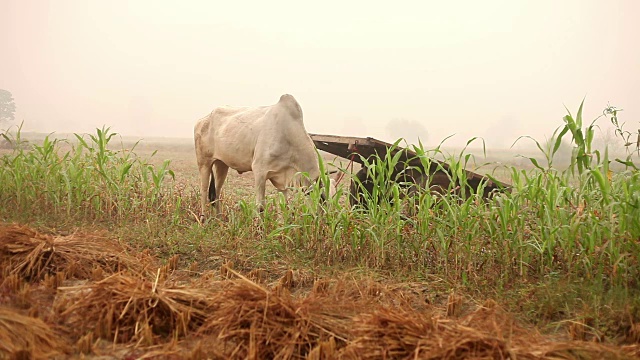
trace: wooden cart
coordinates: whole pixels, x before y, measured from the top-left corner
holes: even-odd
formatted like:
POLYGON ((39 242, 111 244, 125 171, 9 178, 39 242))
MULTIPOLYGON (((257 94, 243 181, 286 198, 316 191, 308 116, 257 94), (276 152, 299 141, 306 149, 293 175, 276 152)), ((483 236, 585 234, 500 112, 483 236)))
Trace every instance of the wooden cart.
POLYGON ((437 192, 458 191, 462 194, 467 194, 478 191, 479 187, 484 184, 482 189, 484 198, 494 193, 509 188, 506 184, 491 179, 487 177, 465 169, 466 181, 469 191, 459 191, 462 184, 451 185, 452 174, 448 163, 429 158, 429 169, 425 169, 423 163, 414 151, 369 137, 353 137, 317 134, 309 134, 318 149, 362 165, 361 169, 354 175, 364 186, 358 186, 352 181, 350 187, 350 201, 352 205, 356 203, 364 204, 364 191, 371 193, 374 185, 372 180, 367 178, 367 170, 364 166, 363 157, 370 163, 374 161, 376 155, 383 159, 390 151, 392 156, 401 153, 395 173, 391 178, 399 177, 404 184, 414 184, 418 186, 429 186, 432 190, 437 192))

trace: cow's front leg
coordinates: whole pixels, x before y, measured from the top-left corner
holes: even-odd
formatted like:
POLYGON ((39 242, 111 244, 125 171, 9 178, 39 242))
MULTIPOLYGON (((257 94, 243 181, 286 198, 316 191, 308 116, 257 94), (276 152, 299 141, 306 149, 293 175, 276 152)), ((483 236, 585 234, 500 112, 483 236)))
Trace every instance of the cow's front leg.
POLYGON ((262 172, 258 172, 254 171, 255 179, 256 204, 259 212, 263 212, 266 202, 265 198, 266 182, 266 174, 262 172))

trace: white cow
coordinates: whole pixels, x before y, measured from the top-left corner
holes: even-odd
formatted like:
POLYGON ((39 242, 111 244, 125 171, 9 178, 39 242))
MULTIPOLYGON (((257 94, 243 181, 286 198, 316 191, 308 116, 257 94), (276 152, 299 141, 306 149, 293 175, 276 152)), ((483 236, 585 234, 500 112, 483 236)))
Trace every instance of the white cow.
POLYGON ((268 179, 280 192, 286 192, 287 186, 291 185, 295 174, 307 173, 309 177, 300 179, 301 185, 308 186, 319 177, 320 172, 315 145, 306 131, 303 122, 303 115, 301 107, 292 95, 284 94, 275 105, 256 107, 231 107, 227 106, 216 108, 207 116, 198 121, 194 130, 195 147, 200 177, 202 215, 206 210, 206 206, 212 201, 219 210, 218 199, 228 171, 229 167, 241 173, 250 171, 254 173, 256 200, 261 211, 265 203, 265 184, 268 179))

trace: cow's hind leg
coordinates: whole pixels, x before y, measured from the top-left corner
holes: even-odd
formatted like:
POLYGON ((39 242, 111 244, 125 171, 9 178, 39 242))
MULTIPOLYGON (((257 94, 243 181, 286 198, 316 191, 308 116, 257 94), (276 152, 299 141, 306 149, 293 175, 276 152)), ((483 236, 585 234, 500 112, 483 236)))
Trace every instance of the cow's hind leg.
POLYGON ((203 220, 207 207, 208 203, 210 203, 210 198, 212 195, 215 199, 215 187, 211 190, 211 184, 213 184, 214 177, 213 176, 212 166, 212 162, 207 162, 199 164, 199 168, 201 197, 201 212, 200 216, 201 220, 203 220))
POLYGON ((209 202, 213 204, 216 201, 218 196, 217 195, 215 183, 215 175, 213 175, 213 177, 210 182, 209 185, 208 194, 208 198, 209 202))
POLYGON ((228 171, 229 167, 223 162, 218 160, 213 163, 213 176, 210 186, 214 188, 214 195, 213 200, 210 196, 210 201, 214 202, 215 207, 218 212, 220 212, 220 201, 222 188, 227 176, 228 171))

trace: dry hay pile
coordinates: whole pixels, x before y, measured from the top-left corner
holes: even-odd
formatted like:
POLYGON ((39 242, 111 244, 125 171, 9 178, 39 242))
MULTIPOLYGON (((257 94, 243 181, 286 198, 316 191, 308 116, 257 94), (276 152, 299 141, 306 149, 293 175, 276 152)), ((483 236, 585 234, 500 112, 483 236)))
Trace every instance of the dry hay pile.
POLYGON ((209 343, 209 348, 213 345, 216 354, 222 354, 225 358, 286 359, 312 357, 318 358, 322 353, 330 350, 333 356, 339 345, 344 345, 348 339, 348 328, 349 322, 355 311, 363 302, 353 298, 339 303, 327 296, 317 297, 317 285, 308 296, 294 297, 283 284, 290 283, 286 274, 278 285, 271 289, 259 285, 236 273, 240 279, 223 281, 227 286, 218 287, 222 289, 212 300, 219 305, 197 333, 215 335, 216 344, 209 343))
POLYGON ((144 265, 150 261, 143 255, 137 257, 130 255, 131 250, 115 241, 107 239, 103 236, 95 234, 74 234, 66 236, 55 236, 39 233, 27 227, 15 225, 0 225, 0 273, 3 277, 13 274, 17 274, 24 279, 30 281, 42 280, 47 275, 59 275, 62 280, 67 278, 90 279, 101 273, 112 273, 124 270, 142 271, 144 265))
POLYGON ((419 312, 413 305, 419 302, 416 294, 410 294, 373 282, 363 284, 355 281, 316 281, 314 288, 299 296, 293 296, 286 287, 276 286, 270 289, 255 283, 239 274, 237 280, 193 281, 189 290, 180 287, 180 292, 168 282, 155 283, 151 281, 130 279, 119 274, 102 281, 73 289, 75 296, 69 299, 70 313, 79 316, 78 322, 66 324, 73 327, 82 327, 82 319, 91 324, 101 324, 77 333, 106 334, 108 339, 147 347, 155 355, 189 357, 239 359, 328 359, 337 358, 354 359, 405 358, 434 359, 601 359, 624 359, 630 357, 631 349, 625 353, 611 346, 590 342, 568 341, 551 341, 536 332, 519 327, 510 315, 501 310, 495 303, 489 302, 464 316, 448 316, 449 308, 423 305, 419 312), (120 331, 128 333, 127 337, 117 337, 120 331), (97 330, 108 324, 110 331, 97 330), (105 303, 110 296, 113 304, 105 303), (181 339, 176 344, 172 339, 181 339))
POLYGON ((15 357, 32 358, 49 358, 54 356, 61 355, 68 351, 68 344, 48 325, 39 319, 23 315, 12 309, 0 306, 0 358, 4 358, 2 354, 11 354, 15 357))
POLYGON ((48 287, 53 296, 26 296, 22 307, 0 307, 0 359, 7 357, 59 358, 107 355, 122 357, 261 359, 380 359, 621 359, 639 357, 639 347, 633 344, 625 348, 585 341, 555 341, 517 324, 513 317, 491 301, 463 312, 462 297, 451 295, 447 304, 438 306, 426 303, 423 289, 413 288, 410 284, 390 285, 369 280, 319 279, 296 282, 288 270, 281 280, 269 286, 259 284, 224 266, 218 275, 178 281, 171 271, 175 264, 163 267, 151 274, 127 255, 127 250, 115 241, 97 236, 88 238, 92 244, 83 244, 78 235, 71 238, 42 235, 26 228, 0 226, 0 258, 1 274, 11 274, 1 282, 0 291, 13 296, 48 287), (66 277, 85 280, 47 281, 47 274, 64 273, 66 277), (45 317, 27 304, 31 301, 52 309, 45 317), (103 275, 96 277, 96 268, 103 275))
POLYGON ((589 342, 565 341, 550 341, 534 331, 524 329, 516 325, 512 317, 505 313, 494 302, 488 302, 468 315, 460 318, 446 318, 436 312, 422 314, 406 309, 379 308, 372 312, 361 315, 354 319, 353 340, 340 352, 341 358, 350 359, 523 359, 625 359, 630 357, 630 352, 625 353, 611 347, 589 342))
POLYGON ((89 333, 98 338, 102 338, 118 343, 129 343, 133 342, 137 345, 152 345, 167 338, 177 338, 199 328, 202 324, 215 309, 216 305, 211 300, 216 292, 206 288, 195 288, 177 285, 157 279, 153 281, 137 276, 127 274, 117 273, 99 281, 70 287, 60 287, 54 306, 56 316, 59 322, 71 331, 72 339, 77 340, 89 333))

